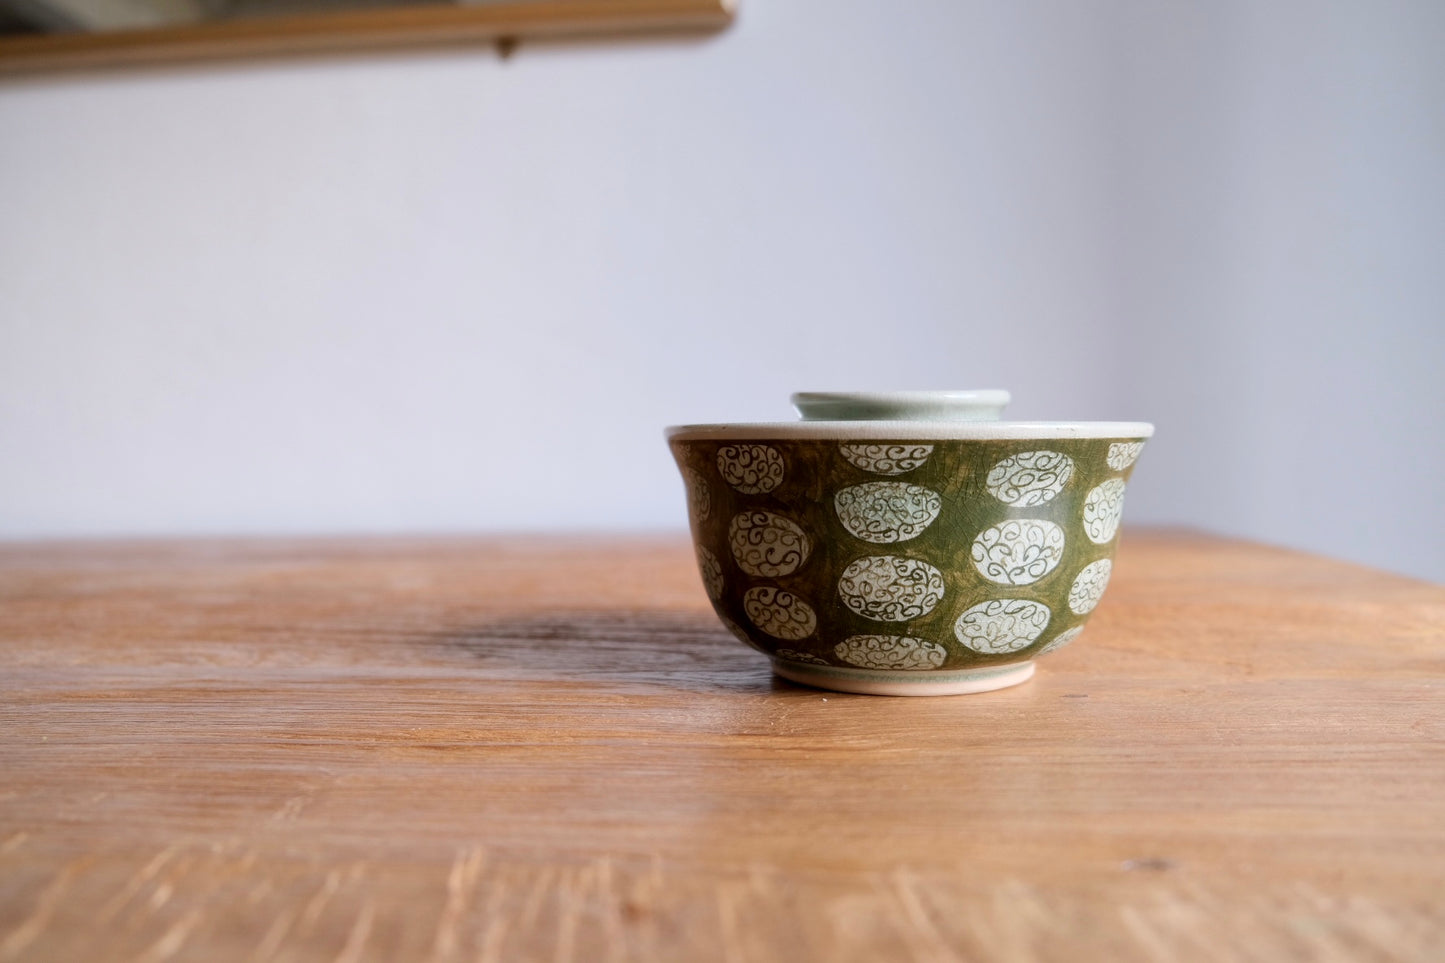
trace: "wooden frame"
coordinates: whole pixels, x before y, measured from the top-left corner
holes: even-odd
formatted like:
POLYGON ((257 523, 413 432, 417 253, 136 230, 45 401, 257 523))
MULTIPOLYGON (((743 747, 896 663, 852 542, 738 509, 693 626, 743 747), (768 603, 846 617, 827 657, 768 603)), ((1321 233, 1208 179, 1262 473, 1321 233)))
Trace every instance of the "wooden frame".
POLYGON ((703 32, 721 29, 732 21, 734 0, 520 0, 498 3, 402 7, 100 33, 0 38, 0 74, 219 58, 413 46, 496 43, 505 54, 519 41, 536 38, 562 38, 661 32, 703 32))

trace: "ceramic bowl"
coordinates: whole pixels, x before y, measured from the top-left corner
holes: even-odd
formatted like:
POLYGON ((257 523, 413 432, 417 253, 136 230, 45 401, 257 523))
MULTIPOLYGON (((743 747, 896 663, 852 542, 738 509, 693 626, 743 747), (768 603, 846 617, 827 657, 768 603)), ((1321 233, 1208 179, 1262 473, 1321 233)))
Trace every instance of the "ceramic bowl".
POLYGON ((1017 684, 1033 676, 1035 659, 1077 640, 1108 586, 1127 485, 1152 425, 1120 422, 1007 422, 995 420, 1008 400, 1007 391, 795 394, 803 420, 791 423, 694 425, 669 428, 666 436, 685 483, 691 527, 702 584, 723 624, 742 641, 769 656, 778 675, 800 683, 842 691, 896 695, 934 695, 979 692, 1017 684))

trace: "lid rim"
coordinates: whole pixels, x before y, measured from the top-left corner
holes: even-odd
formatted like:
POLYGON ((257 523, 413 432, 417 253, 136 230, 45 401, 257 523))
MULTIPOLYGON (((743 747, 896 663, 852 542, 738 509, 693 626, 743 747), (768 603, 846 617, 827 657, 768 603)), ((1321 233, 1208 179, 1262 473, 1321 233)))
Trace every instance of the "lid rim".
POLYGON ((1010 392, 1002 389, 962 389, 955 390, 854 391, 836 392, 805 391, 792 393, 791 402, 804 421, 998 421, 1011 399, 1010 392))

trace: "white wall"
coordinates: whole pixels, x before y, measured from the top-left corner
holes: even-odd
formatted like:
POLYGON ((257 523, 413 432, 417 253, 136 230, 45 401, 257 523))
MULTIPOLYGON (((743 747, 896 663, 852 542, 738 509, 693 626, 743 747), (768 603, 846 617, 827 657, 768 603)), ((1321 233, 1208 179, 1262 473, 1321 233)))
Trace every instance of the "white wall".
POLYGON ((1338 5, 1301 32, 1304 5, 1257 1, 1198 10, 1139 2, 932 3, 909 7, 751 0, 733 30, 712 40, 524 48, 507 64, 482 51, 114 73, 0 82, 0 535, 678 526, 683 508, 659 429, 668 421, 787 417, 786 394, 799 387, 1007 386, 1018 417, 1153 418, 1161 429, 1131 494, 1131 519, 1203 524, 1445 579, 1440 478, 1441 244, 1441 23, 1431 3, 1338 5), (1396 459, 1382 469, 1354 452, 1396 459))
POLYGON ((1320 2, 1316 0, 1240 0, 1218 4, 1138 4, 1118 24, 1115 92, 1126 118, 1117 158, 1121 313, 1132 335, 1130 398, 1160 425, 1131 497, 1131 518, 1183 518, 1207 528, 1290 545, 1445 581, 1445 54, 1445 4, 1434 2, 1320 2))

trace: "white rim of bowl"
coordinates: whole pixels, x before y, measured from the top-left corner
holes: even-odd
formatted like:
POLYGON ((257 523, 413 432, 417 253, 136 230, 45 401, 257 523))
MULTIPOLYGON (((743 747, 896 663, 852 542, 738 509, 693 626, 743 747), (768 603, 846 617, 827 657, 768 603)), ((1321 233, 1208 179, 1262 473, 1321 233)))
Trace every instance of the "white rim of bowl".
POLYGON ((974 440, 1148 439, 1155 433, 1153 424, 1140 422, 1013 422, 995 421, 965 422, 931 421, 797 421, 793 422, 676 425, 664 429, 668 441, 715 440, 907 440, 930 441, 974 440))

